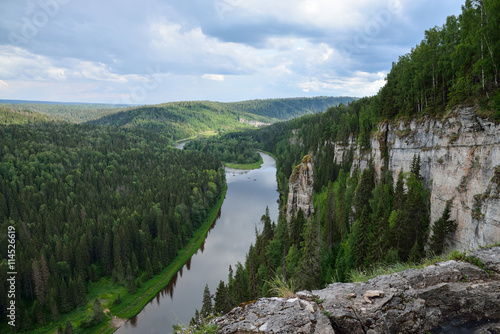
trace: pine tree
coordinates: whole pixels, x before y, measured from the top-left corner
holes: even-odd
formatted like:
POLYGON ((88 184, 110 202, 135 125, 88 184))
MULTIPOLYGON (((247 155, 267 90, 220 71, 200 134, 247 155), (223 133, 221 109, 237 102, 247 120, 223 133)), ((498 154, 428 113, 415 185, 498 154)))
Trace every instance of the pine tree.
POLYGON ((369 232, 371 221, 368 212, 368 205, 366 205, 362 210, 360 217, 354 224, 353 231, 352 233, 354 238, 355 248, 355 263, 356 267, 361 267, 368 255, 368 252, 370 248, 369 243, 369 232))
POLYGON ((311 290, 319 287, 321 280, 320 249, 320 236, 319 219, 320 215, 318 211, 316 222, 312 217, 308 222, 306 228, 306 237, 305 239, 301 257, 298 264, 297 276, 297 282, 302 289, 311 290))
POLYGON ((427 240, 429 224, 429 219, 428 200, 429 196, 428 192, 425 188, 423 180, 414 174, 410 174, 407 182, 408 190, 407 198, 403 214, 405 224, 401 232, 400 256, 403 260, 407 260, 410 254, 412 248, 417 247, 412 253, 422 255, 424 250, 424 245, 427 240))
POLYGON ((102 266, 104 274, 108 276, 112 274, 113 266, 112 246, 112 242, 111 237, 109 233, 106 233, 104 239, 102 250, 102 266))
POLYGON ((374 165, 372 160, 370 160, 368 168, 364 170, 361 176, 360 181, 357 187, 354 200, 355 214, 355 219, 359 219, 361 217, 362 211, 365 207, 368 211, 367 214, 371 214, 371 209, 369 205, 369 201, 372 197, 372 192, 375 187, 375 172, 374 165))
POLYGON ((97 298, 94 300, 93 307, 93 319, 95 324, 101 323, 104 319, 105 317, 101 304, 97 298))
POLYGON ((406 194, 404 180, 404 174, 402 170, 400 170, 398 176, 396 184, 396 187, 394 195, 394 209, 402 211, 404 207, 406 200, 406 194))
POLYGON ((335 212, 335 201, 333 187, 331 184, 329 185, 326 202, 325 227, 325 238, 326 246, 331 249, 333 247, 333 243, 339 241, 340 237, 335 220, 336 213, 335 212))
POLYGON ((214 300, 214 309, 217 314, 224 314, 230 311, 232 307, 232 304, 230 294, 228 288, 221 279, 216 292, 214 300))
POLYGON ((291 234, 290 238, 292 243, 297 246, 298 249, 300 249, 303 238, 302 236, 304 228, 306 221, 303 210, 299 209, 296 216, 292 216, 291 223, 291 234))
POLYGON ((421 177, 420 173, 421 169, 421 164, 420 155, 416 154, 414 154, 411 166, 411 173, 420 179, 421 177))
POLYGON ((448 200, 444 209, 441 217, 433 224, 432 229, 432 235, 430 238, 430 250, 437 255, 441 255, 445 247, 445 241, 448 236, 455 231, 458 225, 455 220, 450 220, 452 200, 448 200))
POLYGON ((73 327, 70 321, 68 320, 66 324, 65 331, 64 333, 67 334, 72 334, 73 332, 73 327))
POLYGON ((386 206, 386 198, 387 194, 383 192, 381 197, 380 197, 378 205, 373 224, 373 230, 371 234, 370 247, 369 255, 367 258, 370 263, 374 263, 379 262, 383 259, 386 250, 389 243, 389 231, 388 227, 389 219, 389 212, 386 206))
POLYGON ((206 317, 212 313, 213 313, 212 301, 211 294, 209 288, 207 283, 204 289, 202 305, 201 312, 200 311, 201 316, 205 318, 206 317))

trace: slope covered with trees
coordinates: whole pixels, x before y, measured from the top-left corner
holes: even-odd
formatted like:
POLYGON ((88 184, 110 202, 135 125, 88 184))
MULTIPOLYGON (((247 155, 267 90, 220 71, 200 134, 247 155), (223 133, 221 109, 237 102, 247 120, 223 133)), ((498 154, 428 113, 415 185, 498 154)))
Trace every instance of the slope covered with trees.
POLYGON ((245 113, 228 109, 220 103, 212 102, 177 102, 159 105, 139 107, 128 110, 108 116, 89 122, 91 124, 129 128, 139 128, 154 132, 163 134, 173 140, 185 139, 204 132, 225 132, 232 130, 252 127, 252 125, 246 123, 240 122, 240 117, 249 120, 253 120, 265 123, 270 123, 275 120, 269 118, 245 113))
MULTIPOLYGON (((386 84, 377 95, 329 109, 324 113, 303 117, 250 132, 240 134, 241 138, 251 137, 251 143, 257 147, 274 153, 277 158, 277 175, 282 198, 288 193, 288 181, 293 170, 307 153, 314 152, 314 172, 315 214, 307 220, 301 210, 293 215, 288 223, 283 216, 274 225, 265 214, 262 219, 263 228, 250 248, 245 262, 236 264, 234 271, 231 267, 227 284, 222 281, 217 290, 215 309, 224 311, 241 302, 275 294, 274 287, 295 285, 297 289, 315 289, 332 282, 349 280, 357 271, 367 271, 373 266, 404 261, 418 261, 428 255, 424 247, 437 254, 443 252, 443 239, 456 228, 456 223, 450 219, 450 208, 448 204, 441 217, 433 226, 433 235, 430 239, 429 194, 420 173, 420 157, 415 154, 410 172, 399 172, 397 180, 392 179, 393 172, 382 166, 381 178, 376 179, 373 162, 363 172, 352 168, 352 143, 363 149, 369 149, 371 136, 378 122, 405 117, 419 117, 425 115, 440 117, 455 106, 472 105, 483 114, 498 122, 500 118, 498 76, 500 36, 498 26, 500 11, 499 2, 494 0, 472 1, 467 0, 459 17, 449 17, 444 27, 427 30, 425 39, 410 52, 394 63, 386 84), (346 147, 342 157, 335 157, 334 142, 346 147)), ((380 147, 383 155, 386 148, 380 147)))
POLYGON ((389 118, 396 116, 411 116, 423 113, 441 113, 444 109, 463 103, 478 104, 484 109, 496 109, 495 118, 500 121, 499 69, 500 65, 500 3, 495 0, 467 0, 459 17, 450 16, 442 27, 435 27, 426 31, 424 40, 395 63, 387 77, 387 83, 379 94, 381 99, 380 115, 389 118))
POLYGON ((81 104, 75 103, 71 104, 50 102, 12 101, 6 100, 0 100, 0 106, 7 107, 17 110, 28 111, 49 116, 51 118, 73 123, 81 123, 96 119, 115 113, 125 110, 130 107, 123 105, 99 104, 81 104))
POLYGON ((226 104, 228 108, 241 111, 248 113, 284 120, 288 120, 308 114, 322 112, 330 107, 342 104, 346 104, 355 100, 355 98, 349 97, 326 97, 303 98, 288 98, 278 99, 252 100, 239 102, 229 103, 226 104))
POLYGON ((139 127, 153 131, 169 134, 173 140, 177 140, 191 137, 203 132, 215 132, 222 133, 239 129, 251 128, 255 126, 246 121, 252 121, 269 124, 278 120, 289 119, 311 113, 316 113, 332 106, 351 101, 354 98, 342 97, 317 97, 315 98, 277 99, 263 100, 256 100, 228 103, 206 101, 190 102, 175 102, 152 106, 137 107, 89 122, 93 124, 128 127, 139 127))
POLYGON ((8 125, 17 124, 26 124, 38 122, 43 122, 56 121, 51 117, 27 110, 13 107, 9 107, 0 105, 0 125, 4 126, 8 125))
MULTIPOLYGON (((16 230, 16 329, 21 330, 32 329, 57 320, 64 314, 87 303, 87 289, 89 284, 105 277, 127 288, 128 293, 133 294, 139 286, 171 263, 204 221, 224 187, 224 174, 220 161, 215 157, 197 152, 186 152, 170 148, 168 139, 140 129, 107 128, 59 123, 35 122, 30 124, 1 126, 0 131, 0 229, 5 232, 10 225, 16 230)), ((0 263, 0 300, 7 301, 7 238, 0 238, 0 247, 3 259, 0 263)), ((89 317, 79 324, 83 327, 91 326, 102 318, 102 312, 93 313, 101 318, 89 317)), ((6 319, 6 303, 0 303, 1 318, 6 319)))

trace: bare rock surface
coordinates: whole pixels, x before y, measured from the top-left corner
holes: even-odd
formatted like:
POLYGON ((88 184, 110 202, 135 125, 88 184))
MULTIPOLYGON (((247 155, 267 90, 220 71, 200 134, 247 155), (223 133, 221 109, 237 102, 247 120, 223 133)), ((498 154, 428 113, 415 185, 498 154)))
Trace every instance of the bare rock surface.
POLYGON ((216 320, 220 327, 220 333, 364 333, 368 334, 383 333, 498 333, 500 325, 500 247, 475 250, 469 254, 485 267, 487 271, 467 262, 447 261, 421 269, 409 269, 395 274, 379 276, 364 283, 334 283, 324 289, 298 293, 296 298, 289 299, 277 298, 265 298, 239 306, 226 315, 216 320))
POLYGON ((313 193, 314 173, 313 162, 311 156, 307 155, 303 159, 301 164, 297 166, 290 177, 289 184, 289 191, 287 203, 287 222, 290 222, 291 217, 294 212, 297 213, 299 209, 302 209, 306 218, 307 218, 314 213, 313 193))
POLYGON ((344 154, 350 149, 354 150, 354 165, 363 170, 368 166, 368 162, 372 159, 379 175, 384 164, 384 155, 388 157, 388 168, 393 171, 395 181, 400 170, 408 173, 415 153, 421 157, 421 173, 431 192, 431 222, 436 221, 441 215, 448 200, 452 200, 451 219, 457 220, 458 228, 448 243, 453 249, 468 250, 492 244, 500 240, 500 125, 477 115, 473 107, 462 107, 454 110, 441 119, 426 117, 418 119, 379 123, 377 131, 370 141, 371 151, 358 148, 355 138, 350 138, 347 143, 335 143, 335 162, 340 163, 344 154))

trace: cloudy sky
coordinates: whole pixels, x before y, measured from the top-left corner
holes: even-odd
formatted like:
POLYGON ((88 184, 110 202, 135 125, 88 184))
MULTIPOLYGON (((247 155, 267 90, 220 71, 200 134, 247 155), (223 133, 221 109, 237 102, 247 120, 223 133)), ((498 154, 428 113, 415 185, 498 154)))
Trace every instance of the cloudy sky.
POLYGON ((382 85, 392 63, 422 40, 425 29, 445 23, 446 16, 460 14, 461 0, 180 0, 0 0, 0 99, 15 99, 53 101, 146 104, 185 100, 241 101, 249 99, 329 95, 365 96, 375 94, 382 85))

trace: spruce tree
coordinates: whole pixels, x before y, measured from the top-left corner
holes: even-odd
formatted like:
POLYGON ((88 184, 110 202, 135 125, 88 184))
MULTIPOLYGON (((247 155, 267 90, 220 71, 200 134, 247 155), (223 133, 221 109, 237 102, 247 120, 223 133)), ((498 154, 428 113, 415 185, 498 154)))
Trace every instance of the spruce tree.
POLYGON ((444 251, 446 238, 455 231, 458 225, 455 220, 450 220, 451 208, 452 200, 448 200, 444 209, 441 217, 433 224, 432 229, 432 235, 430 238, 430 250, 436 254, 436 255, 440 255, 444 251))
POLYGON ((202 306, 200 314, 202 317, 206 317, 212 313, 213 313, 212 301, 211 294, 207 283, 206 285, 203 294, 202 306))
POLYGON ((420 173, 421 169, 421 164, 420 155, 418 154, 414 154, 411 166, 411 173, 415 175, 416 177, 420 179, 421 177, 420 173))
POLYGON ((326 203, 325 226, 325 240, 326 246, 330 249, 333 247, 333 243, 339 241, 340 237, 335 220, 335 201, 333 187, 330 183, 328 189, 326 203))
POLYGON ((70 321, 67 321, 64 334, 72 334, 73 332, 73 327, 70 321))
POLYGON ((394 209, 397 210, 401 210, 401 212, 404 208, 405 203, 406 199, 406 194, 404 180, 404 174, 402 170, 400 170, 398 176, 396 184, 396 187, 394 195, 394 209))
POLYGON ((93 316, 94 324, 96 324, 100 323, 104 320, 105 316, 103 312, 103 310, 101 304, 97 298, 94 300, 93 307, 93 316))
POLYGON ((355 245, 355 263, 356 267, 361 267, 365 260, 368 255, 369 248, 369 232, 371 221, 368 212, 368 205, 365 205, 361 213, 360 217, 354 224, 353 233, 355 245))
POLYGON ((224 314, 230 311, 232 306, 229 293, 228 288, 222 280, 221 280, 217 288, 214 300, 214 309, 217 314, 224 314))
POLYGON ((306 227, 306 237, 304 242, 304 246, 302 250, 302 255, 298 263, 297 276, 296 274, 298 284, 302 289, 311 290, 319 287, 321 282, 320 247, 319 211, 316 219, 310 218, 306 227))
POLYGON ((367 214, 371 214, 371 209, 369 205, 369 201, 372 197, 372 192, 375 187, 375 172, 374 165, 372 160, 370 160, 368 168, 364 170, 362 174, 358 185, 356 191, 354 201, 355 215, 355 219, 360 219, 362 212, 366 205, 368 211, 367 214))

